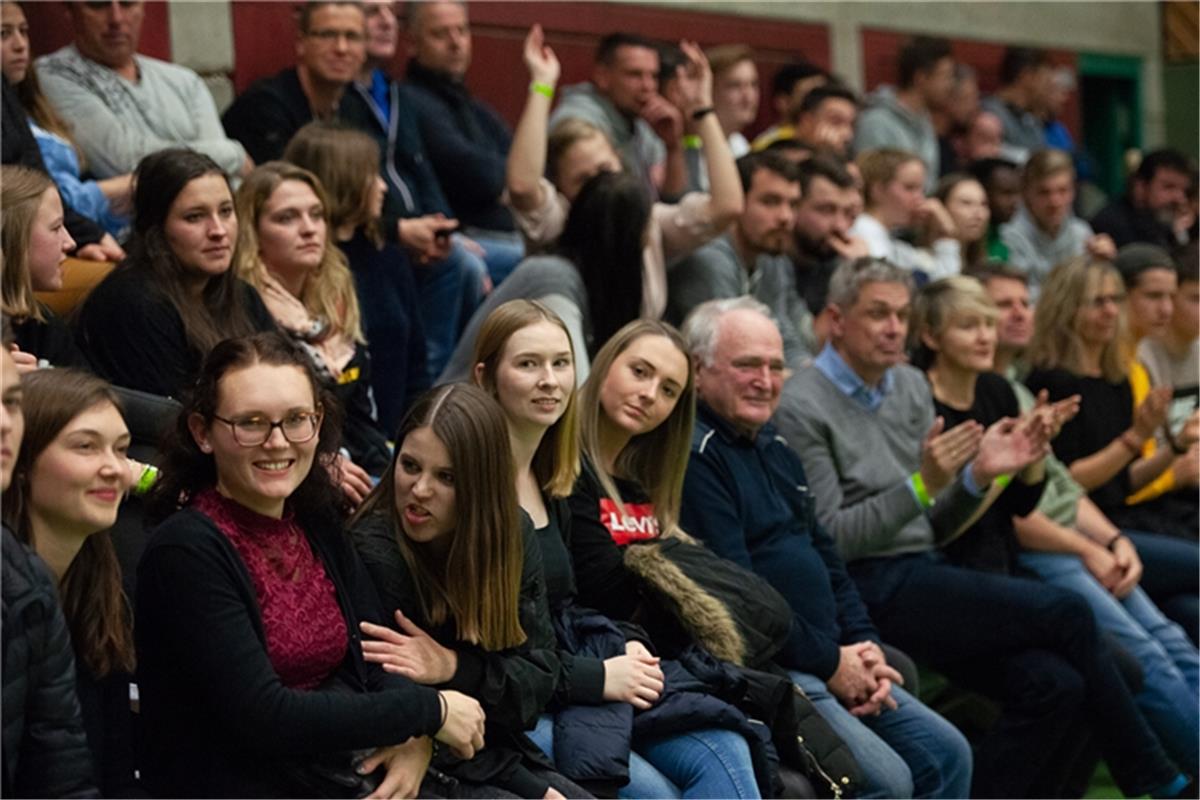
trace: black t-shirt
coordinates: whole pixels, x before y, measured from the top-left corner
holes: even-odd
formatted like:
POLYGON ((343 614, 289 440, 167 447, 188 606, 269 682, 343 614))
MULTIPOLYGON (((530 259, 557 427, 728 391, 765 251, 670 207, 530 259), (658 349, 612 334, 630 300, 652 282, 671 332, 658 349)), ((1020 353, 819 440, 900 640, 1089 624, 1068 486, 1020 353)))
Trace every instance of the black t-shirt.
MULTIPOLYGON (((1091 455, 1102 449, 1133 424, 1133 399, 1131 387, 1127 379, 1112 383, 1100 377, 1079 376, 1062 369, 1034 369, 1025 382, 1035 394, 1045 387, 1052 402, 1076 394, 1081 395, 1081 407, 1076 417, 1065 424, 1052 444, 1057 457, 1068 466, 1077 460, 1091 455)), ((1121 470, 1112 479, 1091 491, 1088 496, 1103 510, 1117 509, 1125 506, 1125 498, 1132 492, 1127 468, 1121 470)))
POLYGON ((29 353, 55 367, 74 367, 90 370, 91 365, 75 343, 72 332, 65 322, 44 304, 38 303, 44 319, 40 321, 31 317, 19 321, 13 320, 12 325, 15 341, 22 351, 29 353))
POLYGON ((559 609, 575 595, 575 586, 571 560, 553 500, 547 500, 548 522, 546 526, 536 529, 535 533, 541 552, 548 604, 553 611, 559 609))
MULTIPOLYGON (((943 548, 951 561, 971 568, 996 572, 1010 572, 1014 569, 1017 546, 1013 533, 1012 517, 1028 515, 1035 509, 1045 482, 1029 486, 1013 475, 1011 481, 992 504, 970 528, 943 548)), ((959 410, 934 399, 936 413, 944 418, 946 431, 970 419, 981 423, 985 428, 1006 417, 1019 417, 1020 411, 1018 399, 1005 378, 997 374, 983 373, 977 377, 974 401, 969 409, 959 410)))

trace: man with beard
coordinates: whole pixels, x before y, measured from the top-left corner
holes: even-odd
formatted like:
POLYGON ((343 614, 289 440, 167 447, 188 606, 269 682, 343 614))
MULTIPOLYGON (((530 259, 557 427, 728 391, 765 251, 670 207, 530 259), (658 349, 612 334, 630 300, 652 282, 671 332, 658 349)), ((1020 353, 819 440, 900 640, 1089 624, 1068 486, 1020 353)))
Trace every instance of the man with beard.
POLYGON ((802 197, 797 209, 795 231, 795 285, 806 306, 819 315, 825 307, 829 278, 840 262, 870 255, 866 243, 850 233, 860 202, 858 186, 853 176, 841 162, 829 156, 819 155, 799 164, 798 170, 802 197))
POLYGON ((1174 223, 1186 207, 1191 168, 1186 155, 1172 149, 1159 149, 1146 154, 1132 177, 1128 193, 1100 211, 1092 220, 1092 226, 1097 233, 1107 233, 1119 248, 1136 241, 1171 249, 1182 243, 1174 228, 1174 223))
POLYGON ((807 361, 813 351, 812 315, 795 289, 792 263, 784 253, 792 236, 801 190, 797 166, 775 152, 761 152, 743 156, 737 163, 745 196, 744 211, 727 232, 691 254, 668 273, 669 284, 667 318, 677 324, 696 306, 708 300, 750 295, 769 305, 780 327, 789 364, 801 364, 807 361))

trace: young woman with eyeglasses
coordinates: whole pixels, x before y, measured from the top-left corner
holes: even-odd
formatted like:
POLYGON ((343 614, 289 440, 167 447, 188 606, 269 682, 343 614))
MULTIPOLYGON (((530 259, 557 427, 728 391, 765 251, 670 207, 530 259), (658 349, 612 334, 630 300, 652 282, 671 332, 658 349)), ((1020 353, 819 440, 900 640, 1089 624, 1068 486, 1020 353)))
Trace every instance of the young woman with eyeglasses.
POLYGON ((161 520, 139 565, 136 636, 146 748, 143 776, 153 795, 294 796, 304 791, 288 781, 297 768, 321 756, 371 748, 362 771, 384 770, 379 796, 415 793, 430 761, 433 736, 467 759, 483 744, 483 713, 476 701, 454 691, 437 691, 385 673, 362 659, 358 622, 383 618, 369 580, 342 530, 341 501, 326 470, 312 467, 336 453, 336 405, 329 405, 306 357, 279 333, 222 341, 204 362, 195 388, 178 419, 151 506, 151 517, 161 520))

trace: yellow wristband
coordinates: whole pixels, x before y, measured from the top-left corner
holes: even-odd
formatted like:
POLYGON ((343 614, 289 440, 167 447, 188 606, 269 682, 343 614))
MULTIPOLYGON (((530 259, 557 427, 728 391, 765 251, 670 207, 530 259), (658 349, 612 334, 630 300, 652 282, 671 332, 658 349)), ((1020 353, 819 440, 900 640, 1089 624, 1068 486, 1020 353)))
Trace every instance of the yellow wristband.
POLYGON ((530 90, 535 93, 540 94, 551 100, 553 99, 555 91, 554 87, 545 83, 535 81, 530 84, 530 90))
POLYGON ((700 136, 693 134, 683 136, 682 141, 683 146, 685 149, 696 150, 702 149, 703 144, 700 136))
POLYGON ((924 509, 930 508, 934 503, 934 499, 930 497, 922 477, 918 471, 910 477, 910 483, 919 502, 924 509))

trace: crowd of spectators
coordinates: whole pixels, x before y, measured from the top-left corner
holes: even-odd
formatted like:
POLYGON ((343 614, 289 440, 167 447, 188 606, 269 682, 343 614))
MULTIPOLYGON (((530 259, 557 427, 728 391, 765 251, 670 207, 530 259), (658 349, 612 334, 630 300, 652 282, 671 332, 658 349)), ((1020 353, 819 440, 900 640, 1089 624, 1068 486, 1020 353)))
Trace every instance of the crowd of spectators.
POLYGON ((765 98, 751 47, 662 42, 628 30, 601 38, 588 80, 569 85, 540 24, 522 43, 528 90, 515 129, 466 83, 475 64, 467 3, 315 0, 297 6, 295 65, 251 84, 222 114, 196 72, 139 53, 142 2, 66 2, 72 43, 34 60, 22 4, 0 0, 3 88, 0 477, 3 494, 3 787, 11 796, 734 797, 1080 797, 1099 758, 1125 796, 1196 797, 1200 746, 1200 274, 1196 163, 1169 147, 1142 154, 1122 194, 1085 221, 1076 191, 1092 168, 1061 118, 1075 78, 1038 49, 1008 47, 991 96, 943 38, 915 36, 897 54, 898 83, 862 96, 838 76, 802 58, 777 69, 765 98), (73 309, 60 303, 66 269, 100 275, 73 309), (931 677, 959 699, 949 704, 919 691, 931 677), (389 71, 404 36, 409 59, 401 75, 389 71), (774 121, 754 131, 763 102, 774 121))

